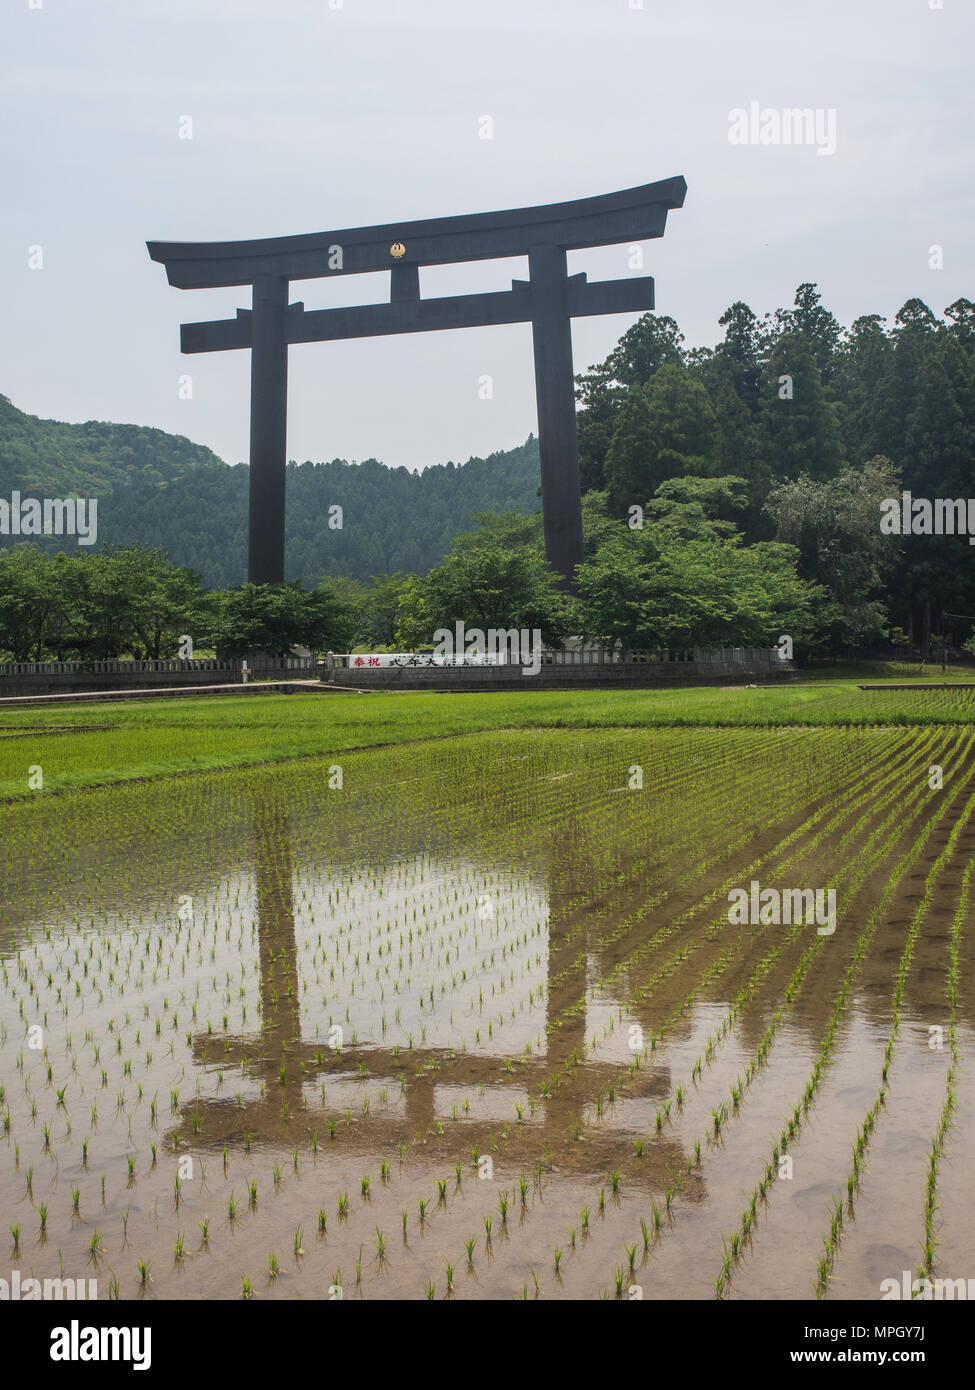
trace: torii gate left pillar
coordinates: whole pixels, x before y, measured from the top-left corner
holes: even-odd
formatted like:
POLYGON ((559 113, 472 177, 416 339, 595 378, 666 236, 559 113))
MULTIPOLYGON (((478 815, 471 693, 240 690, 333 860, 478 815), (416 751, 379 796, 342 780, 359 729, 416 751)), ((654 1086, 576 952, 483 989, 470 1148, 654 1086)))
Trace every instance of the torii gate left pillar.
POLYGON ((287 321, 289 281, 281 276, 264 275, 255 280, 253 288, 251 366, 248 582, 258 585, 279 583, 284 581, 288 363, 287 321))

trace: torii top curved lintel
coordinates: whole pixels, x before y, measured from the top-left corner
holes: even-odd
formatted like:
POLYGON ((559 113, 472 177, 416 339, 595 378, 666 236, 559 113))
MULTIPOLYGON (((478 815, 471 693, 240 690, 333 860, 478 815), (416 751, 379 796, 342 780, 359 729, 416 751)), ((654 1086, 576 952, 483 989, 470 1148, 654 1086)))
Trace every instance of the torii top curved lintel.
POLYGON ((271 274, 292 280, 344 273, 366 273, 390 269, 392 245, 404 248, 398 263, 418 266, 526 255, 534 247, 545 243, 569 250, 663 236, 667 212, 683 205, 687 183, 678 176, 608 194, 548 205, 364 227, 304 235, 221 242, 146 242, 151 259, 165 265, 170 285, 184 289, 251 284, 260 275, 271 274), (341 265, 335 265, 334 247, 342 248, 341 265))

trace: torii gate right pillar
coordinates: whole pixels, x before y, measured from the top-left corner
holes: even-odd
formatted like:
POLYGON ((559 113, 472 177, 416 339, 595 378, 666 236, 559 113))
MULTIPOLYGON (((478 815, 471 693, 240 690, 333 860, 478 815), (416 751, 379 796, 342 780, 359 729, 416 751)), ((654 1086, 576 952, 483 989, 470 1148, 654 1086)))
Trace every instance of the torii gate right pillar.
POLYGON ((562 588, 572 588, 575 567, 583 561, 583 543, 576 414, 566 259, 565 249, 552 244, 542 244, 529 250, 529 269, 545 550, 547 560, 561 578, 562 588))

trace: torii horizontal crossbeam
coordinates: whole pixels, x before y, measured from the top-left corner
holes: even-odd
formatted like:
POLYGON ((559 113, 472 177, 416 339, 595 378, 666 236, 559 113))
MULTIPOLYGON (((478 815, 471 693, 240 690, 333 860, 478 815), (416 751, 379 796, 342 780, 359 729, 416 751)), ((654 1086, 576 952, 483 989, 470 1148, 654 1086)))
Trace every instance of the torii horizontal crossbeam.
MULTIPOLYGON (((399 301, 361 306, 308 311, 299 303, 289 305, 285 323, 286 341, 291 344, 529 322, 532 317, 530 282, 515 282, 510 291, 399 301)), ((654 288, 652 276, 588 283, 584 273, 567 278, 569 317, 653 310, 654 288)), ((181 351, 187 354, 251 348, 253 312, 239 308, 236 319, 188 323, 181 326, 181 351)))

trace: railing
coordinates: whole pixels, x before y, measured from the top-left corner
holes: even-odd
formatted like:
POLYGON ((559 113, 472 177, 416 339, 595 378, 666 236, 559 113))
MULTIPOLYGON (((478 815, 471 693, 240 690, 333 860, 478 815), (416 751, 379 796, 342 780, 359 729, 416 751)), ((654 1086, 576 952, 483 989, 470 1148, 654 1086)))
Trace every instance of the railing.
MULTIPOLYGON (((12 662, 0 663, 0 677, 66 674, 134 674, 220 671, 241 674, 243 663, 241 659, 196 658, 192 659, 59 661, 41 662, 12 662)), ((316 658, 290 656, 285 658, 261 660, 259 664, 250 664, 251 673, 289 671, 315 672, 316 658)))
POLYGON ((620 662, 623 658, 623 652, 619 648, 587 647, 560 649, 542 649, 541 660, 543 665, 600 665, 620 662))
POLYGON ((635 663, 659 662, 680 663, 691 662, 703 664, 757 665, 775 667, 783 663, 777 648, 733 647, 706 651, 696 648, 692 650, 660 650, 628 653, 628 660, 635 663))
MULTIPOLYGON (((256 661, 250 661, 249 668, 250 672, 281 671, 306 671, 315 673, 318 662, 317 656, 291 656, 284 658, 261 658, 256 661)), ((227 664, 237 670, 241 669, 242 663, 239 659, 227 664)))

